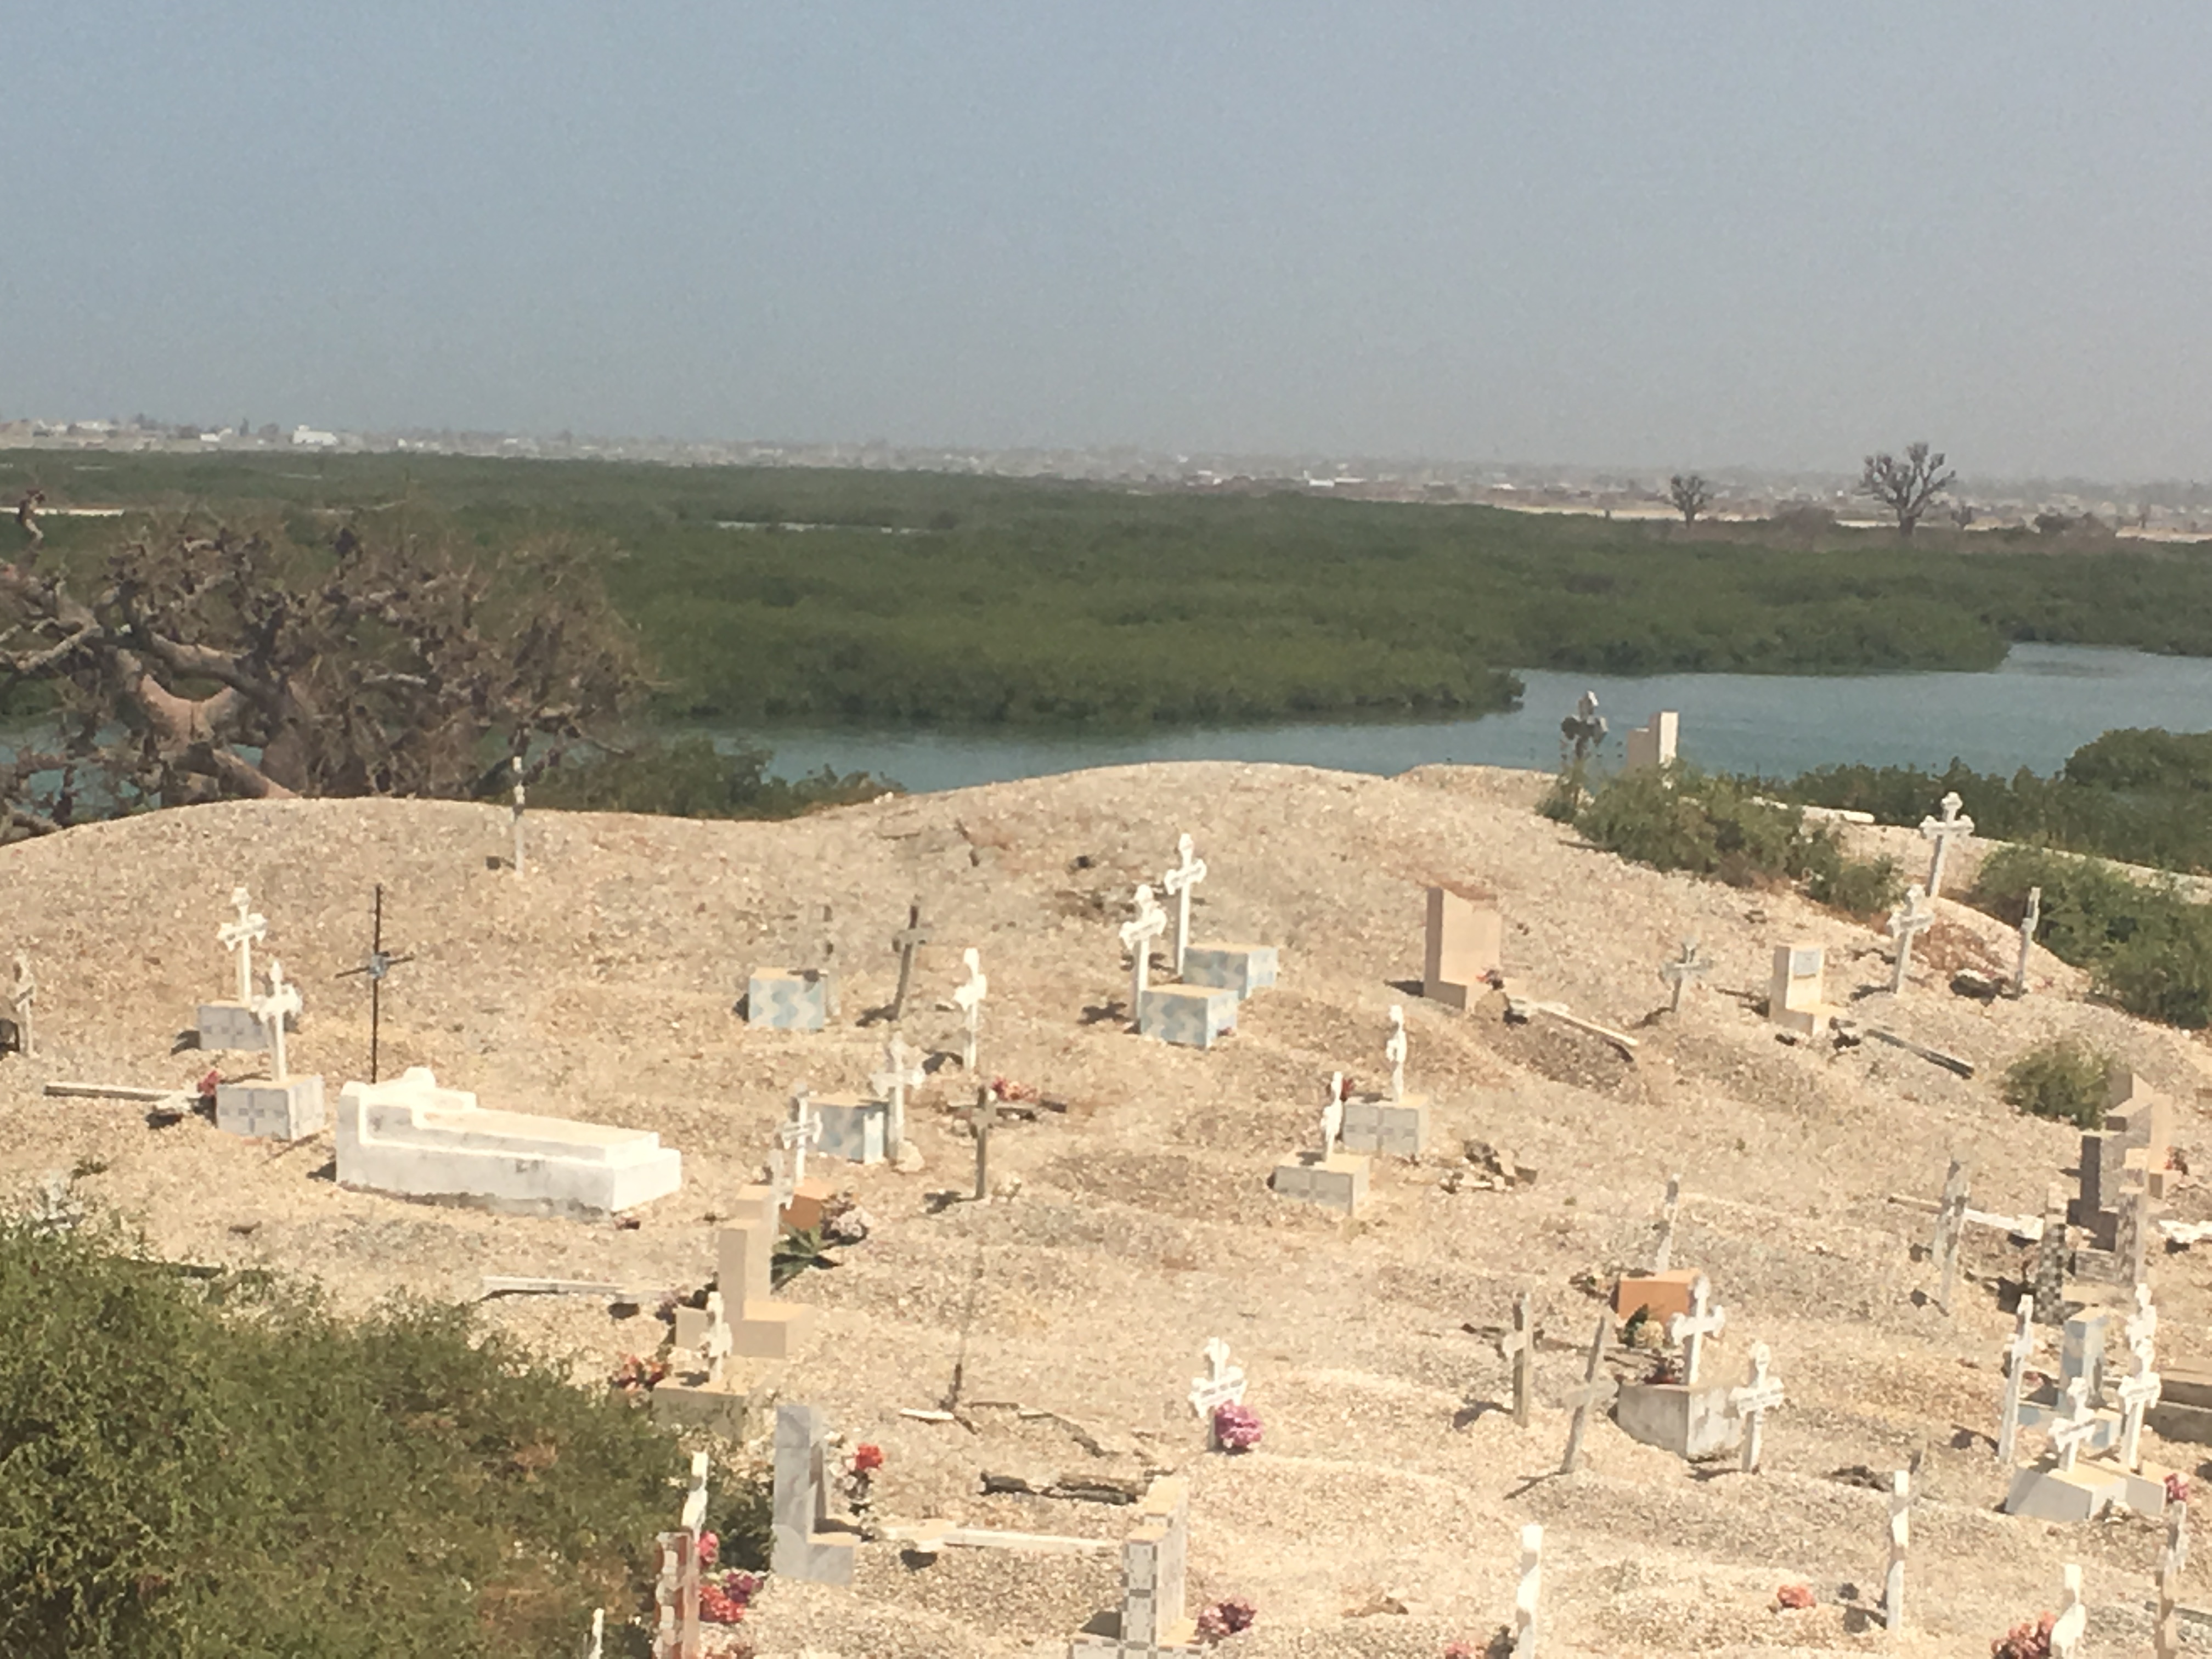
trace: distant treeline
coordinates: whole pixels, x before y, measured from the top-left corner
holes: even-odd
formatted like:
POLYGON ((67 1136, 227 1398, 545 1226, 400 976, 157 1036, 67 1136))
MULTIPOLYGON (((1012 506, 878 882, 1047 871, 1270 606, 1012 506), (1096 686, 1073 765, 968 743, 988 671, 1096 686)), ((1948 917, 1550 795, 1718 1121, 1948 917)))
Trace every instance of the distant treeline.
MULTIPOLYGON (((2016 639, 2084 642, 2212 656, 2212 551, 2106 542, 2061 552, 1871 532, 1730 526, 1725 537, 1660 525, 1455 506, 1380 504, 1281 494, 1231 497, 954 475, 373 456, 177 457, 17 453, 0 459, 0 499, 37 483, 55 504, 280 506, 302 537, 328 532, 334 511, 395 503, 458 525, 487 546, 548 529, 588 534, 618 550, 605 574, 614 600, 639 629, 658 678, 657 711, 684 720, 1133 726, 1362 714, 1466 715, 1512 706, 1520 668, 1615 673, 1990 668, 2016 639)), ((56 553, 117 534, 115 521, 50 518, 56 553)))

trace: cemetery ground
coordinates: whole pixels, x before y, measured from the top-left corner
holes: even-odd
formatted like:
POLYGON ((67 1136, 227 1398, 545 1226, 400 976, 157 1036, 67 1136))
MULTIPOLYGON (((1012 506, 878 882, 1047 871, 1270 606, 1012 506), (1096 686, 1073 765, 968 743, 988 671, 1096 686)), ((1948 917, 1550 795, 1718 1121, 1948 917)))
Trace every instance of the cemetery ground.
MULTIPOLYGON (((1946 899, 1917 945, 1908 995, 1891 996, 1887 938, 1793 896, 1660 874, 1594 851, 1534 811, 1542 776, 1440 766, 1390 780, 1273 766, 1149 765, 871 803, 780 824, 532 813, 528 876, 494 866, 508 842, 503 808, 380 799, 224 804, 93 825, 0 850, 7 935, 39 963, 38 1054, 0 1060, 0 1189, 79 1168, 78 1191, 136 1221, 163 1255, 312 1277, 345 1310, 397 1291, 473 1300, 487 1273, 620 1283, 641 1304, 517 1295, 485 1305, 492 1326, 567 1354, 587 1386, 663 1340, 659 1293, 696 1290, 713 1269, 713 1218, 761 1175, 793 1089, 863 1089, 880 1055, 898 961, 887 945, 918 893, 931 924, 902 1030, 934 1058, 908 1110, 922 1170, 810 1161, 856 1195, 873 1231, 781 1292, 820 1311, 793 1363, 730 1362, 745 1384, 818 1407, 846 1440, 884 1448, 872 1517, 1120 1539, 1127 1509, 979 1490, 979 1475, 1191 1475, 1191 1607, 1238 1595, 1260 1613, 1224 1653, 1425 1656, 1510 1622, 1522 1524, 1543 1524, 1546 1650, 1597 1655, 1857 1650, 1965 1655, 2058 1601, 2063 1563, 2081 1564, 2092 1656, 2144 1650, 2161 1528, 2126 1516, 2067 1528, 1998 1514, 2008 1474, 1992 1455, 2009 1317, 1997 1282, 2028 1277, 2032 1253, 1976 1227, 1952 1317, 1933 1306, 1929 1217, 1888 1195, 1936 1196, 1953 1155, 1970 1160, 1977 1209, 2033 1215, 2077 1150, 2072 1127, 2019 1115, 1997 1097, 2004 1066, 2056 1035, 2084 1036, 2175 1100, 2177 1143, 2200 1150, 2212 1048, 2082 999, 2083 976, 2037 949, 2025 1000, 1971 1000, 1947 988, 1957 967, 2010 973, 2012 931, 1946 899), (153 1127, 143 1105, 42 1096, 52 1079, 187 1088, 211 1062, 171 1042, 229 972, 213 936, 236 882, 271 919, 266 945, 309 1000, 289 1060, 338 1084, 366 1074, 370 1000, 359 977, 378 883, 393 967, 381 993, 381 1069, 422 1065, 495 1106, 652 1129, 684 1154, 684 1187, 621 1227, 409 1203, 337 1188, 327 1133, 290 1146, 224 1135, 198 1115, 153 1127), (1674 1262, 1707 1272, 1729 1315, 1708 1374, 1737 1379, 1762 1340, 1789 1396, 1765 1424, 1762 1473, 1689 1464, 1594 1423, 1575 1474, 1556 1471, 1601 1287, 1649 1258, 1661 1192, 1684 1175, 1674 1262), (1209 1052, 1135 1036, 1117 936, 1133 888, 1170 863, 1182 830, 1207 861, 1194 934, 1279 944, 1283 975, 1209 1052), (1274 1197, 1269 1169, 1313 1139, 1328 1074, 1376 1088, 1391 1004, 1406 1009, 1408 1083, 1437 1103, 1428 1155, 1378 1159, 1356 1219, 1274 1197), (1460 1013, 1418 996, 1425 884, 1486 885, 1500 896, 1508 988, 1635 1036, 1636 1056, 1553 1018, 1509 1024, 1497 994, 1460 1013), (1775 945, 1825 944, 1829 998, 1857 1018, 1976 1063, 1971 1081, 1893 1046, 1788 1045, 1759 1014, 1775 945), (976 1076, 1036 1089, 1044 1103, 991 1135, 992 1200, 975 1203, 955 987, 969 945, 989 974, 976 1076), (844 1012, 818 1034, 750 1028, 732 1011, 750 969, 817 961, 821 905, 831 906, 844 1012), (1253 1451, 1210 1454, 1185 1396, 1212 1336, 1230 1343, 1265 1435, 1253 1451), (1903 1634, 1881 1633, 1889 1472, 1920 1459, 1903 1634), (1496 1340, 1526 1290, 1539 1332, 1533 1421, 1516 1428, 1496 1340), (1691 936, 1716 965, 1674 1016, 1656 967, 1691 936), (1534 1184, 1490 1191, 1461 1153, 1474 1141, 1537 1173, 1534 1184), (1778 1612, 1777 1589, 1802 1583, 1819 1605, 1778 1612)), ((762 1654, 878 1658, 1054 1652, 1118 1595, 1116 1558, 948 1548, 927 1566, 871 1543, 850 1589, 771 1580, 740 1628, 762 1654)), ((2203 1265, 2179 1252, 2154 1259, 2167 1353, 2192 1361, 2212 1316, 2203 1265)), ((2151 1458, 2194 1474, 2198 1449, 2145 1436, 2151 1458)), ((2197 1553, 2185 1598, 2212 1602, 2212 1551, 2197 1553)), ((2212 1218, 2212 1194, 2185 1184, 2168 1214, 2212 1218)))

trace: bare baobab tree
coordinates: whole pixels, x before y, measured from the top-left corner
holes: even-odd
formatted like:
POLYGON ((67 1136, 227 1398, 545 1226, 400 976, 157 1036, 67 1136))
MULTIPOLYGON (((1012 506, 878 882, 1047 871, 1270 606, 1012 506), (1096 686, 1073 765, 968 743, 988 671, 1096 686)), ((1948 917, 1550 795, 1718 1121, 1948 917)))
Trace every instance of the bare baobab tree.
POLYGON ((1933 498, 1955 480, 1955 471, 1944 471, 1946 456, 1923 441, 1908 445, 1902 459, 1886 452, 1865 457, 1859 491, 1880 502, 1895 515, 1900 536, 1908 538, 1933 502, 1933 498))
POLYGON ((1674 474, 1669 481, 1669 500, 1674 508, 1680 514, 1685 523, 1691 524, 1711 508, 1713 491, 1701 475, 1693 472, 1689 474, 1674 474))

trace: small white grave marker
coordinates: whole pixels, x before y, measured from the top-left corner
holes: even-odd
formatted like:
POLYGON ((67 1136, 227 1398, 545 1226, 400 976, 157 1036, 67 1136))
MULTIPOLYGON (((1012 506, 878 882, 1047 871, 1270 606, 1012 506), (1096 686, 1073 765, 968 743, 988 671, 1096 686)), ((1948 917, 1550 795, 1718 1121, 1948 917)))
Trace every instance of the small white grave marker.
POLYGON ((975 1069, 979 1011, 988 991, 988 980, 981 969, 979 951, 973 946, 963 949, 963 961, 969 976, 952 994, 952 1000, 964 1012, 966 1024, 963 1060, 963 1069, 972 1073, 975 1069))
POLYGON ((1972 836, 1974 830, 1973 819, 1960 815, 1962 799, 1954 792, 1947 793, 1941 801, 1942 818, 1924 817, 1919 828, 1923 837, 1934 842, 1934 850, 1925 891, 1930 900, 1940 895, 1948 844, 1951 839, 1972 836))
POLYGON ((1189 936, 1189 919, 1193 889, 1206 878, 1208 872, 1205 860, 1194 859, 1194 839, 1186 832, 1178 836, 1178 865, 1164 872, 1161 882, 1164 891, 1178 902, 1173 946, 1173 969, 1178 976, 1182 973, 1189 936))
POLYGON ((1217 1337, 1209 1340, 1201 1352, 1208 1370, 1206 1375, 1194 1378, 1188 1399, 1194 1411, 1206 1426, 1209 1449, 1217 1447, 1214 1426, 1215 1413, 1224 1404, 1242 1404, 1245 1395, 1246 1378, 1243 1370, 1231 1364, 1231 1349, 1225 1341, 1217 1337))
POLYGON ((708 1292, 705 1309, 707 1321, 698 1347, 709 1384, 719 1382, 722 1375, 725 1359, 733 1348, 733 1334, 726 1316, 726 1304, 721 1290, 708 1292))
POLYGON ((2033 1322, 2036 1299, 2032 1295, 2022 1295, 2017 1306, 2015 1331, 2005 1351, 2007 1367, 2005 1393, 1996 1453, 2000 1462, 2009 1466, 2014 1460, 2019 1429, 2025 1369, 2038 1344, 2033 1322))
POLYGON ((1903 1630, 1905 1560, 1910 1535, 1911 1479, 1908 1471, 1899 1470, 1893 1473, 1889 1510, 1890 1551, 1884 1593, 1886 1629, 1893 1632, 1903 1630))
POLYGON ((1759 1465, 1765 1413, 1784 1403, 1784 1389, 1779 1379, 1771 1376, 1771 1351, 1764 1341, 1753 1346, 1746 1385, 1730 1390, 1729 1400, 1733 1413, 1747 1419, 1741 1466, 1743 1472, 1755 1472, 1759 1465))
POLYGON ((2153 1355, 2148 1345, 2134 1349, 2132 1367, 2128 1376, 2119 1382, 2115 1391, 2123 1411, 2123 1430, 2118 1457, 2123 1467, 2132 1472, 2139 1469, 2141 1462, 2140 1440, 2146 1413, 2162 1395, 2162 1378, 2153 1367, 2153 1355))
POLYGON ((2159 1327, 2159 1317, 2148 1284, 2138 1282, 2135 1286, 2134 1294, 2135 1310, 2123 1323, 2124 1340, 2130 1349, 2140 1349, 2154 1346, 2159 1327))
POLYGON ((285 981, 280 961, 271 957, 268 973, 269 991, 265 996, 251 1000, 248 1007, 267 1032, 272 1056, 273 1081, 280 1085, 289 1080, 285 1031, 287 1018, 298 1016, 302 1011, 302 1000, 297 986, 285 981))
POLYGON ((1512 1659, 1535 1659, 1538 1650, 1538 1617, 1541 1583, 1542 1526, 1530 1523, 1522 1528, 1520 1574, 1516 1599, 1512 1659))
POLYGON ((889 1102, 888 1149, 895 1158, 903 1141, 907 1091, 921 1086, 927 1076, 918 1054, 896 1030, 885 1047, 883 1070, 871 1075, 868 1085, 889 1102))
POLYGON ((1392 1031, 1385 1044, 1385 1056, 1391 1065, 1390 1098, 1394 1103, 1402 1103, 1404 1097, 1404 1075, 1407 1048, 1403 1010, 1401 1005, 1392 1005, 1389 1010, 1392 1031))
POLYGON ((1905 905, 1892 911, 1887 922, 1887 932, 1895 942, 1895 961, 1891 990, 1894 994, 1905 993, 1914 942, 1919 933, 1932 927, 1936 918, 1923 889, 1916 884, 1908 889, 1905 905))
POLYGON ((1322 1153, 1324 1159, 1334 1156, 1341 1132, 1343 1115, 1342 1073, 1332 1073, 1322 1115, 1322 1153))
POLYGON ((1167 924, 1165 912, 1158 905, 1150 884, 1139 884, 1135 890, 1133 900, 1135 916, 1120 928, 1121 943, 1130 952, 1132 965, 1132 988, 1129 1013, 1133 1020, 1141 1018, 1143 996, 1148 986, 1152 943, 1164 933, 1167 924))
POLYGON ((238 914, 235 920, 220 926, 217 937, 226 950, 237 957, 239 981, 238 1002, 250 1005, 253 999, 252 945, 265 939, 268 923, 265 916, 252 912, 247 887, 235 885, 230 899, 238 914))
POLYGON ((1725 1308, 1716 1306, 1709 1308, 1710 1282, 1702 1273, 1692 1284, 1690 1312, 1673 1315, 1668 1323, 1667 1333, 1669 1342, 1684 1346, 1684 1384, 1693 1388, 1697 1384, 1703 1339, 1720 1334, 1725 1325, 1725 1308))
POLYGON ((2050 1652, 2052 1659, 2076 1659, 2086 1626, 2087 1613, 2081 1594, 2081 1571, 2078 1565, 2069 1563, 2063 1568, 2062 1608, 2051 1632, 2050 1652))
POLYGON ((2048 1425, 2048 1437, 2057 1454, 2059 1472, 2070 1473, 2075 1469, 2081 1446, 2100 1431, 2087 1398, 2089 1381, 2086 1376, 2075 1376, 2067 1384, 2063 1395, 2065 1404, 2063 1413, 2048 1425))
POLYGON ((1713 963, 1699 954, 1700 940, 1686 938, 1681 943, 1681 953, 1679 957, 1664 963, 1658 970, 1660 978, 1671 988, 1669 1010, 1679 1014, 1686 986, 1692 981, 1702 981, 1710 972, 1713 963))
POLYGON ((2020 928, 2020 945, 2013 993, 2017 997, 2026 995, 2030 950, 2040 920, 2041 888, 2038 886, 2030 889, 2026 909, 2020 928))
POLYGON ((783 1145, 793 1148, 793 1180, 794 1183, 805 1181, 807 1149, 820 1141, 823 1121, 812 1108, 809 1086, 802 1082, 794 1091, 790 1101, 791 1120, 778 1127, 777 1135, 783 1145))

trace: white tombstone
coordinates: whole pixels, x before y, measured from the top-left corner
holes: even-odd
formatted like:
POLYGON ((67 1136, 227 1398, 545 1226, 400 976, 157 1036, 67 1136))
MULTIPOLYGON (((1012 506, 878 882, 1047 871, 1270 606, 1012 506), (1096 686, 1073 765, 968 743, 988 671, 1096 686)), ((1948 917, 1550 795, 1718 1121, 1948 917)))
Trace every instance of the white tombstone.
POLYGON ((1522 1528, 1520 1571, 1516 1598, 1512 1659, 1535 1659, 1538 1650, 1538 1620, 1541 1584, 1541 1557, 1543 1527, 1531 1523, 1522 1528))
POLYGON ((1161 879, 1164 891, 1178 901, 1173 945, 1173 969, 1179 977, 1182 973, 1189 938, 1189 923, 1192 894, 1195 885, 1206 879, 1208 872, 1205 860, 1194 859, 1194 842, 1190 835, 1184 832, 1178 836, 1178 864, 1165 872, 1161 879))
POLYGON ((2041 887, 2031 887, 2020 930, 2020 942, 2014 987, 2014 996, 2026 995, 2030 951, 2040 920, 2041 887))
POLYGON ((2009 1466, 2014 1458, 2020 1421, 2025 1370, 2037 1346, 2037 1337, 2033 1322, 2035 1303, 2032 1295, 2022 1295, 2017 1306, 2015 1331, 2005 1351, 2007 1367, 2005 1393, 1996 1453, 2000 1462, 2009 1466))
POLYGON ((1910 1534, 1911 1489, 1909 1472, 1899 1470, 1893 1473, 1889 1509, 1890 1551, 1884 1593, 1886 1628, 1893 1633, 1903 1629, 1905 1562, 1910 1534))
POLYGON ((1334 1156, 1340 1136, 1343 1117, 1342 1073, 1333 1073, 1322 1115, 1322 1153, 1324 1159, 1334 1156))
POLYGON ((890 1108, 888 1129, 889 1152, 896 1158, 903 1141, 907 1091, 921 1086, 927 1076, 919 1056, 896 1030, 885 1047, 883 1069, 871 1075, 869 1085, 888 1102, 890 1108))
POLYGON ((2077 1659, 2087 1621, 2087 1612, 2081 1596, 2081 1572, 2078 1565, 2069 1563, 2063 1568, 2062 1608, 2051 1632, 2050 1649, 2051 1659, 2077 1659))
POLYGON ((1164 933, 1167 924, 1165 912, 1158 905, 1150 884, 1139 884, 1133 896, 1134 917, 1120 928, 1121 943, 1131 953, 1132 984, 1130 1014, 1133 1020, 1141 1020, 1143 999, 1148 985, 1152 943, 1164 933))
POLYGON ((1242 1368, 1231 1364, 1231 1349, 1226 1342, 1218 1337, 1209 1339, 1201 1352, 1208 1368, 1206 1375, 1194 1378, 1188 1399, 1194 1411, 1206 1425, 1210 1449, 1217 1444, 1214 1426, 1215 1413, 1222 1404, 1241 1404, 1245 1397, 1246 1376, 1242 1368))
POLYGON ((1690 1312, 1671 1316, 1666 1331, 1670 1343, 1684 1346, 1684 1385, 1694 1388, 1698 1382, 1702 1340, 1708 1336, 1717 1336, 1724 1328, 1726 1316, 1724 1307, 1709 1307, 1710 1281, 1701 1273, 1692 1285, 1690 1312))
POLYGON ((239 990, 236 1001, 250 1006, 253 998, 252 945, 266 939, 267 918, 252 911, 247 887, 240 885, 234 888, 231 901, 238 914, 235 920, 220 926, 217 937, 228 952, 234 953, 237 963, 239 990))
POLYGON ((973 946, 963 949, 963 960, 969 978, 954 990, 951 999, 966 1017, 963 1062, 964 1071, 975 1072, 980 1009, 988 994, 988 980, 981 969, 979 951, 973 946))
POLYGON ((1677 758, 1680 717, 1678 711, 1655 712, 1648 726, 1630 729, 1625 735, 1624 774, 1660 769, 1673 763, 1677 758))
POLYGON ((1954 792, 1947 793, 1940 803, 1942 817, 1923 818, 1919 828, 1923 836, 1935 842, 1930 868, 1925 889, 1929 899, 1940 896, 1948 844, 1952 839, 1972 836, 1974 829, 1973 819, 1960 815, 1961 799, 1954 792))
POLYGON ((1762 1443, 1764 1413, 1785 1403, 1783 1383, 1771 1375, 1771 1354, 1768 1346, 1762 1341, 1753 1346, 1746 1385, 1730 1390, 1729 1399, 1733 1413, 1747 1419, 1747 1431, 1741 1467, 1745 1473, 1754 1472, 1759 1468, 1762 1443))
POLYGON ((271 1056, 272 1078, 266 1081, 217 1082, 215 1117, 219 1130, 247 1137, 297 1140, 324 1128, 326 1116, 322 1079, 319 1076, 292 1077, 288 1068, 287 1024, 302 1012, 302 999, 296 985, 286 981, 281 962, 272 957, 268 967, 268 994, 252 998, 246 1008, 271 1056))
POLYGON ((1891 991, 1900 995, 1905 992, 1914 942, 1919 933, 1932 927, 1936 918, 1923 889, 1917 884, 1908 887, 1905 905, 1893 910, 1888 920, 1887 932, 1895 943, 1894 967, 1891 991))
POLYGON ((1393 1004, 1389 1012, 1393 1031, 1385 1044, 1385 1055, 1391 1066, 1390 1098, 1395 1104, 1404 1100, 1405 1065, 1407 1051, 1403 1010, 1401 1006, 1393 1004))

